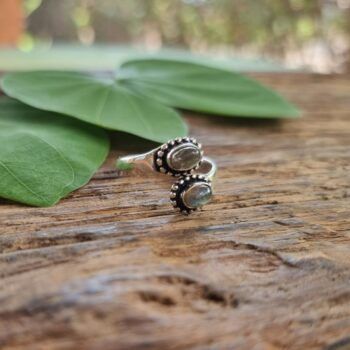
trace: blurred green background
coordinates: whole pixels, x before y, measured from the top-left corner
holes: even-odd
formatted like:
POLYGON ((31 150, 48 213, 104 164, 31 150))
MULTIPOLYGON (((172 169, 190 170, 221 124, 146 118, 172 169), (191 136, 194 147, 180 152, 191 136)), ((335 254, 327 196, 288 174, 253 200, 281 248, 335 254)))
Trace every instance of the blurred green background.
POLYGON ((319 72, 343 72, 350 71, 350 0, 122 0, 25 0, 24 5, 26 28, 18 44, 19 49, 26 52, 38 49, 47 49, 57 44, 78 43, 85 46, 93 46, 97 44, 130 45, 155 50, 165 47, 169 48, 187 48, 196 53, 209 53, 217 57, 238 57, 277 60, 291 68, 304 67, 319 72))

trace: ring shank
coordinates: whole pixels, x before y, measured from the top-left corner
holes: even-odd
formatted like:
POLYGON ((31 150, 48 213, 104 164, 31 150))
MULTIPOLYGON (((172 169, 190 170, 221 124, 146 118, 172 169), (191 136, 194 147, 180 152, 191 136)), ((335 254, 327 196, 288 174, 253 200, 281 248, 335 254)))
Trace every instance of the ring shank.
POLYGON ((200 167, 193 173, 205 176, 206 179, 212 181, 216 175, 217 169, 216 163, 210 158, 207 157, 203 157, 200 167))
POLYGON ((120 170, 125 170, 129 171, 135 169, 133 168, 137 168, 143 170, 154 170, 153 160, 154 154, 154 152, 158 149, 156 149, 145 153, 133 155, 126 156, 118 158, 116 165, 117 169, 120 170))
MULTIPOLYGON (((117 161, 116 166, 118 170, 127 171, 132 170, 136 168, 142 170, 155 170, 154 165, 154 153, 159 149, 155 149, 145 153, 120 157, 117 161)), ((217 172, 217 168, 216 164, 212 159, 207 157, 203 157, 200 167, 193 173, 205 176, 205 178, 211 181, 213 180, 217 172)))

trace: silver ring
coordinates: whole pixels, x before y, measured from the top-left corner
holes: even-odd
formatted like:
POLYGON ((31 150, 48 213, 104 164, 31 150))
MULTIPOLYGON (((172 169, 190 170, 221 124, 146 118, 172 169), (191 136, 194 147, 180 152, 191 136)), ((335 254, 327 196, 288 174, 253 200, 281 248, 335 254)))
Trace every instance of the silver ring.
POLYGON ((193 170, 199 167, 203 156, 202 146, 194 138, 185 137, 181 138, 178 138, 171 140, 157 148, 145 153, 123 157, 118 160, 117 167, 126 169, 133 168, 136 166, 140 169, 144 168, 154 170, 166 174, 170 174, 174 176, 179 176, 190 173, 193 170))
POLYGON ((215 162, 209 158, 203 157, 201 164, 199 169, 190 174, 181 177, 172 185, 170 193, 170 199, 174 208, 186 215, 201 208, 210 201, 213 195, 213 181, 217 171, 217 168, 215 162))
POLYGON ((210 201, 213 195, 213 189, 212 182, 215 176, 217 169, 215 162, 209 158, 203 156, 202 146, 194 138, 184 137, 171 140, 157 148, 145 153, 121 157, 117 162, 117 168, 120 170, 131 170, 135 168, 142 170, 150 170, 179 177, 171 188, 170 197, 171 202, 174 208, 186 215, 201 208, 205 204, 210 201))

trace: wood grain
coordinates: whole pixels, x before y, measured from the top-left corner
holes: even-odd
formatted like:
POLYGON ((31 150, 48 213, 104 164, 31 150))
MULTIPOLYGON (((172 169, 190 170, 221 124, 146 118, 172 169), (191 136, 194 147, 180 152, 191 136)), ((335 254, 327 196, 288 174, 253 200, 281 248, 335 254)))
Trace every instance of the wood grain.
POLYGON ((258 78, 276 88, 305 110, 304 118, 282 122, 232 119, 186 114, 192 134, 202 142, 206 153, 217 161, 219 168, 215 199, 201 212, 185 218, 174 213, 168 202, 168 192, 173 180, 167 177, 120 173, 114 170, 114 160, 119 155, 153 147, 135 138, 114 134, 114 148, 107 162, 90 183, 52 208, 29 208, 2 200, 0 207, 0 348, 4 350, 25 349, 193 349, 197 350, 230 349, 310 349, 343 350, 350 348, 350 77, 297 74, 259 74, 258 78))

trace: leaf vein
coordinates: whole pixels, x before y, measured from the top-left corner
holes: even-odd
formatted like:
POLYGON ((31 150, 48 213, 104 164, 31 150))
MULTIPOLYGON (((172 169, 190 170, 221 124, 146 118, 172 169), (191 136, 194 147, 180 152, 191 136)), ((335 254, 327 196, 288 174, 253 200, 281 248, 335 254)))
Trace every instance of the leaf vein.
POLYGON ((11 171, 9 167, 8 168, 4 162, 0 160, 0 165, 15 179, 18 183, 35 196, 45 202, 48 200, 46 199, 39 194, 34 191, 21 180, 16 174, 11 171))

